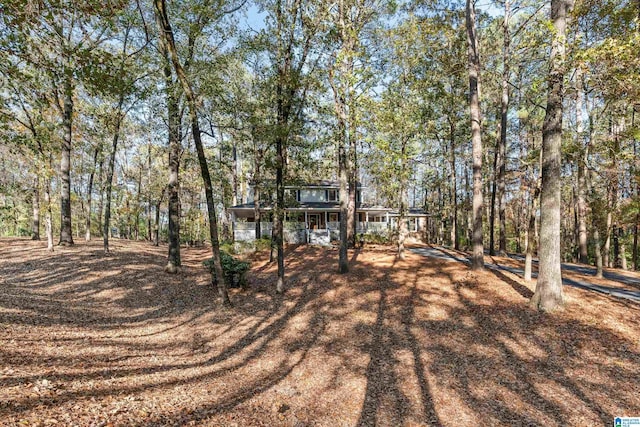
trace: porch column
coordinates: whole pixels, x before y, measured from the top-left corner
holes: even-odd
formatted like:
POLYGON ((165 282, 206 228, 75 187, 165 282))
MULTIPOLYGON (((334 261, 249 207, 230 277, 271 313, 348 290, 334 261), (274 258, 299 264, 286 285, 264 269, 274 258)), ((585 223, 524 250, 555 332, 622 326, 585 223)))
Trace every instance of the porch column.
POLYGON ((365 231, 368 230, 369 217, 368 212, 367 210, 365 213, 365 223, 364 225, 365 231))
POLYGON ((386 215, 386 219, 387 229, 389 226, 389 213, 387 210, 386 215))
POLYGON ((328 230, 329 229, 328 224, 328 212, 326 211, 324 212, 325 216, 325 228, 328 230))
POLYGON ((308 213, 305 209, 304 216, 305 214, 305 228, 309 229, 308 217, 308 213))

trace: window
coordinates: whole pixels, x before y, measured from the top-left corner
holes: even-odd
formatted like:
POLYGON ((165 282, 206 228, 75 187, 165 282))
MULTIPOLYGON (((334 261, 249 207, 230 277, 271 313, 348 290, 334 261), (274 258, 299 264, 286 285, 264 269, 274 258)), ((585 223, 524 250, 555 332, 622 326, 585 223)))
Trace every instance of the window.
POLYGON ((338 191, 334 189, 329 189, 331 190, 326 190, 326 201, 331 202, 339 201, 338 200, 338 191))
POLYGON ((286 197, 291 201, 296 200, 294 201, 300 202, 300 190, 296 190, 290 189, 291 190, 287 190, 287 194, 286 197))

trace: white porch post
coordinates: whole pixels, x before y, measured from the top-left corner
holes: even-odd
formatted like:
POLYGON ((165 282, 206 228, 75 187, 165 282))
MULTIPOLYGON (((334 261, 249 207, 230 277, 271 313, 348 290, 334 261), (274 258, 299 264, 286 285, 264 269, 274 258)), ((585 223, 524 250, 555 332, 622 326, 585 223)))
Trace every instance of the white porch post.
POLYGON ((308 217, 308 213, 305 209, 304 215, 305 213, 305 228, 309 229, 308 217))
POLYGON ((365 213, 365 223, 364 225, 365 231, 368 230, 369 216, 369 214, 367 210, 365 213))
POLYGON ((386 220, 387 228, 389 228, 389 213, 387 210, 386 215, 386 220))
POLYGON ((325 216, 325 228, 328 229, 329 229, 328 222, 328 212, 326 211, 324 212, 325 216))

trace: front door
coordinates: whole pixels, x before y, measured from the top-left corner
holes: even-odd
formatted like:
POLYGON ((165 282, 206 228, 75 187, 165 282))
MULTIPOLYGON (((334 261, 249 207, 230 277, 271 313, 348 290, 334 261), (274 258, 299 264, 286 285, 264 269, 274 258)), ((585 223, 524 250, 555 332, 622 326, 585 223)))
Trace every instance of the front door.
POLYGON ((321 223, 320 214, 316 213, 311 213, 309 214, 308 215, 309 225, 309 229, 313 230, 321 228, 321 223))

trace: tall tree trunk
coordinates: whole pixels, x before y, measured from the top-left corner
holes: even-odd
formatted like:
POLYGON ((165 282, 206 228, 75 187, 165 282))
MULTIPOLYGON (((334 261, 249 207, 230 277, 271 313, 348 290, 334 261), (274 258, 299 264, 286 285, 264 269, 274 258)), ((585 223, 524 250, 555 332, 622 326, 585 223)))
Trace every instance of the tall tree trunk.
POLYGON ((348 244, 352 247, 356 246, 357 227, 358 223, 356 194, 357 190, 357 181, 356 160, 355 143, 353 135, 350 133, 349 141, 348 168, 348 230, 347 234, 348 244))
POLYGON ((172 29, 170 25, 166 9, 165 0, 154 0, 155 7, 162 43, 169 54, 179 80, 188 102, 191 122, 192 134, 197 153, 206 196, 208 212, 210 239, 212 249, 213 263, 217 281, 218 291, 224 305, 230 305, 227 289, 226 278, 223 272, 220 255, 217 218, 210 175, 201 138, 201 133, 198 122, 196 97, 184 70, 179 60, 176 49, 172 29))
MULTIPOLYGON (((635 216, 634 227, 634 234, 632 254, 633 262, 633 268, 636 272, 638 269, 638 263, 639 259, 638 254, 638 238, 640 218, 640 212, 637 212, 635 216)), ((637 141, 634 135, 633 144, 633 153, 634 165, 637 165, 638 158, 637 155, 637 141)), ((634 187, 634 191, 636 199, 640 199, 640 183, 636 181, 634 187)), ((635 121, 636 107, 635 104, 632 108, 632 119, 631 128, 635 130, 635 121)), ((634 168, 634 175, 638 174, 637 168, 634 168)))
POLYGON ((133 228, 135 240, 139 240, 140 227, 141 201, 142 179, 142 163, 139 166, 139 172, 138 176, 137 189, 136 200, 134 221, 133 228))
POLYGON ((546 112, 543 126, 541 206, 539 261, 539 273, 535 292, 531 299, 531 305, 541 311, 551 311, 562 305, 564 301, 562 285, 560 233, 561 211, 561 152, 563 101, 563 81, 565 69, 566 20, 568 11, 571 6, 570 0, 551 0, 551 18, 555 31, 552 43, 550 59, 551 63, 548 78, 548 92, 546 112))
POLYGON ((401 157, 402 161, 399 194, 400 203, 399 204, 398 229, 397 256, 400 260, 405 260, 405 248, 404 246, 406 237, 408 232, 406 216, 407 212, 407 202, 406 198, 407 188, 407 168, 406 151, 407 141, 403 141, 401 149, 401 157))
MULTIPOLYGON (((340 242, 339 251, 339 272, 343 274, 348 272, 348 246, 353 233, 353 226, 354 216, 350 215, 350 167, 347 150, 350 146, 348 103, 350 86, 340 83, 338 79, 334 77, 334 69, 329 69, 329 81, 332 88, 334 101, 334 110, 337 122, 337 138, 339 197, 340 210, 339 227, 340 242)), ((350 70, 351 40, 349 36, 346 23, 346 12, 344 4, 341 0, 338 4, 338 30, 340 39, 342 43, 341 50, 341 61, 335 60, 343 77, 349 75, 350 70)))
POLYGON ((91 238, 91 218, 92 196, 93 188, 95 172, 100 148, 96 147, 94 154, 93 164, 90 175, 88 184, 87 195, 87 199, 86 201, 87 205, 85 221, 85 240, 90 242, 91 238))
POLYGON ((168 230, 168 251, 167 264, 164 270, 169 273, 176 273, 181 265, 180 242, 180 195, 179 176, 181 147, 180 134, 180 115, 178 97, 169 62, 167 48, 163 47, 164 53, 163 55, 166 59, 164 67, 166 90, 169 136, 169 177, 167 186, 168 198, 168 215, 169 219, 168 230))
POLYGON ((472 265, 472 270, 480 270, 484 269, 483 246, 483 212, 482 173, 482 154, 481 119, 479 92, 479 85, 480 61, 478 45, 476 34, 476 21, 475 6, 471 0, 466 1, 466 21, 469 57, 469 70, 470 106, 472 141, 473 175, 473 205, 472 216, 473 227, 472 242, 473 246, 472 265))
POLYGON ((536 227, 536 214, 538 206, 538 201, 539 189, 536 185, 536 189, 532 195, 529 212, 529 216, 525 251, 525 257, 524 280, 527 281, 531 281, 532 277, 532 270, 533 250, 535 243, 536 227))
POLYGON ((449 125, 450 161, 450 167, 451 171, 450 175, 451 197, 452 212, 451 213, 451 243, 455 250, 460 250, 458 224, 457 181, 456 164, 456 158, 455 151, 456 147, 455 142, 455 122, 449 117, 449 125))
POLYGON ((620 267, 621 269, 626 270, 628 269, 626 256, 625 231, 623 227, 618 228, 619 244, 619 249, 620 267))
POLYGON ((611 237, 613 230, 613 211, 612 213, 613 205, 613 192, 611 185, 607 188, 608 198, 606 224, 606 232, 605 239, 603 247, 603 262, 605 267, 610 268, 612 267, 610 254, 611 248, 611 237))
MULTIPOLYGON (((283 227, 285 210, 284 201, 284 159, 285 143, 281 134, 276 137, 276 205, 274 222, 273 226, 275 241, 277 252, 277 267, 278 273, 276 290, 279 294, 284 292, 285 269, 284 260, 284 231, 283 227)), ((279 132, 283 132, 281 127, 279 132)))
POLYGON ((160 217, 161 201, 162 199, 163 198, 159 199, 155 205, 155 223, 154 227, 153 244, 155 246, 159 246, 160 221, 160 217))
POLYGON ((151 179, 151 168, 152 164, 151 149, 151 142, 150 140, 148 145, 147 160, 147 240, 151 242, 153 238, 152 233, 152 218, 151 214, 152 208, 151 179))
POLYGON ((505 255, 507 250, 506 231, 506 203, 505 199, 506 187, 506 165, 507 131, 509 103, 510 52, 510 44, 511 38, 509 24, 510 24, 511 6, 510 1, 506 0, 504 8, 503 37, 503 62, 501 106, 500 137, 499 149, 498 155, 500 161, 498 171, 498 192, 497 196, 498 202, 499 230, 499 251, 501 255, 505 255))
POLYGON ((589 147, 584 143, 584 123, 582 111, 584 107, 584 95, 583 80, 581 68, 577 68, 575 76, 576 86, 576 131, 580 150, 578 162, 577 185, 577 206, 578 228, 578 245, 579 261, 582 263, 588 263, 588 247, 587 224, 587 204, 586 200, 587 188, 587 163, 589 147))
MULTIPOLYGON (((500 138, 497 138, 496 145, 494 152, 493 175, 493 179, 491 193, 491 197, 489 219, 489 255, 494 256, 495 254, 495 244, 494 240, 495 232, 495 212, 498 187, 497 180, 498 182, 499 158, 499 154, 500 138)), ((501 123, 498 126, 500 135, 501 123)))
POLYGON ((121 123, 121 114, 122 104, 124 101, 123 95, 121 95, 117 112, 117 117, 115 123, 114 133, 112 139, 112 147, 109 159, 109 163, 105 187, 106 199, 104 210, 103 235, 103 249, 105 254, 110 253, 109 246, 111 212, 112 192, 113 181, 115 170, 115 161, 119 139, 121 123))
POLYGON ((260 185, 256 183, 254 187, 254 210, 255 232, 255 238, 260 239, 262 235, 261 224, 261 199, 260 201, 261 194, 260 189, 260 185))
MULTIPOLYGON (((71 81, 71 76, 66 76, 64 84, 63 128, 64 132, 62 140, 61 160, 60 164, 61 190, 61 224, 59 245, 73 245, 71 209, 71 180, 70 175, 72 143, 72 127, 73 105, 73 87, 71 81)), ((71 73, 70 69, 67 73, 71 73)))
MULTIPOLYGON (((255 232, 255 238, 259 240, 262 236, 262 230, 261 199, 262 195, 261 190, 262 179, 261 172, 261 165, 263 158, 260 151, 255 143, 255 138, 254 140, 254 173, 253 177, 254 185, 254 210, 255 232)), ((255 131, 253 131, 255 137, 255 131)))
POLYGON ((47 250, 52 252, 54 250, 53 235, 52 215, 51 196, 51 180, 47 175, 45 182, 44 194, 45 208, 45 231, 47 238, 47 250))
POLYGON ((105 195, 105 183, 103 175, 104 175, 104 163, 106 159, 102 158, 99 165, 98 176, 98 181, 100 188, 100 196, 98 206, 97 218, 99 233, 102 238, 104 234, 103 227, 103 218, 105 195))
POLYGON ((39 172, 36 172, 33 182, 32 195, 31 201, 32 205, 32 227, 31 240, 40 240, 40 196, 39 191, 40 183, 39 172))
POLYGON ((347 251, 348 243, 347 237, 348 193, 347 154, 342 140, 338 140, 338 168, 339 190, 340 218, 339 226, 340 232, 339 261, 339 273, 347 273, 349 269, 348 262, 348 255, 347 251))
MULTIPOLYGON (((350 222, 349 227, 349 243, 352 247, 356 247, 356 242, 358 223, 357 201, 358 181, 358 160, 357 151, 356 108, 353 104, 353 98, 349 90, 349 97, 351 102, 348 113, 349 118, 348 131, 349 155, 348 167, 349 175, 349 207, 348 205, 350 222)), ((352 60, 349 64, 351 74, 353 71, 352 60)))
POLYGON ((594 218, 594 229, 593 233, 594 241, 594 246, 596 266, 596 275, 595 273, 596 278, 603 278, 603 260, 602 255, 600 235, 598 227, 596 223, 594 218))
POLYGON ((238 163, 237 143, 235 139, 232 139, 232 206, 235 206, 239 204, 238 199, 239 190, 238 175, 238 167, 239 161, 238 163))

